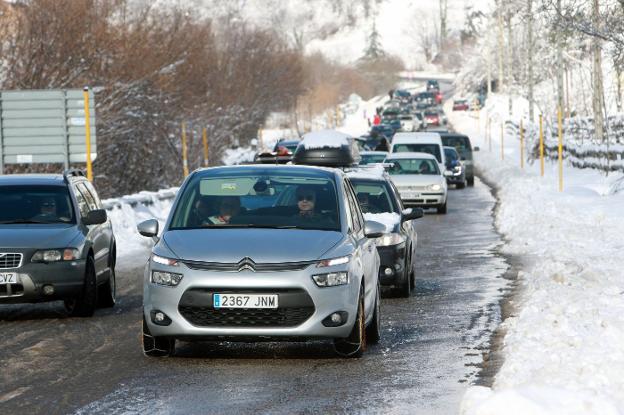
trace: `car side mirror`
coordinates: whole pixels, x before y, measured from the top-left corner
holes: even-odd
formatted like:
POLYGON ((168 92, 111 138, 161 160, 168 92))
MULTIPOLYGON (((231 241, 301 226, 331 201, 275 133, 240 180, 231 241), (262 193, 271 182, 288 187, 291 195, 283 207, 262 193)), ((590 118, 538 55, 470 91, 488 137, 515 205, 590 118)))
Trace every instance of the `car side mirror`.
POLYGON ((366 220, 364 226, 364 233, 367 238, 377 238, 381 236, 386 233, 386 226, 378 222, 370 220, 366 220))
POLYGON ((96 225, 105 223, 107 220, 107 215, 106 210, 102 209, 96 209, 98 210, 93 210, 89 212, 86 216, 82 218, 82 223, 85 225, 96 225))
POLYGON ((158 233, 159 227, 159 222, 155 219, 150 219, 140 223, 137 227, 138 232, 143 236, 147 237, 156 238, 158 233))
POLYGON ((443 176, 446 177, 450 177, 454 174, 451 171, 447 170, 446 169, 443 173, 443 176))
POLYGON ((473 149, 473 151, 477 152, 478 151, 481 149, 477 146, 476 145, 473 149))
POLYGON ((410 208, 402 210, 402 214, 401 221, 404 222, 406 221, 418 219, 423 217, 424 215, 424 210, 421 208, 410 208))

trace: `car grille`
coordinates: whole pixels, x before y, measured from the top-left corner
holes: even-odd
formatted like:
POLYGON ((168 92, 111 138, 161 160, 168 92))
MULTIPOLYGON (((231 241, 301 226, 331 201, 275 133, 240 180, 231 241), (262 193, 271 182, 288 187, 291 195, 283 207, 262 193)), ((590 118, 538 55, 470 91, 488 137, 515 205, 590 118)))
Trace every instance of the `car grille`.
POLYGON ((257 263, 249 262, 227 263, 211 262, 191 261, 187 260, 182 262, 190 268, 196 270, 214 271, 237 272, 247 269, 257 272, 268 272, 291 271, 299 271, 305 269, 310 265, 316 263, 316 261, 290 262, 280 263, 257 263), (243 269, 244 266, 248 266, 247 267, 243 269))
POLYGON ((399 187, 399 192, 404 191, 422 191, 427 190, 427 186, 402 186, 404 187, 399 187))
POLYGON ((4 269, 17 268, 21 265, 22 257, 22 253, 0 253, 0 269, 4 269))
POLYGON ((201 327, 294 327, 306 322, 314 313, 315 309, 312 299, 303 289, 256 289, 224 288, 190 288, 183 295, 178 306, 179 313, 193 325, 201 327), (231 293, 276 294, 280 297, 278 301, 279 309, 230 309, 224 308, 214 309, 213 304, 213 293, 231 293))
POLYGON ((13 297, 22 296, 24 293, 24 289, 22 284, 2 284, 4 285, 0 285, 0 298, 13 297))

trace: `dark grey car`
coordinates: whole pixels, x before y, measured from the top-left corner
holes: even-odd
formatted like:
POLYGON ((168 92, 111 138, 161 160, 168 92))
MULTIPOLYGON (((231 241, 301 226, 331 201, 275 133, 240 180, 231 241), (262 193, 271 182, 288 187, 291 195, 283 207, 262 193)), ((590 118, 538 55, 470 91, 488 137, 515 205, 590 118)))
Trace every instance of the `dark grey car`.
POLYGON ((0 176, 0 304, 37 302, 63 300, 69 314, 77 316, 91 316, 97 306, 112 307, 115 303, 115 262, 116 248, 111 224, 94 188, 81 172, 69 171, 63 175, 12 175, 0 176))

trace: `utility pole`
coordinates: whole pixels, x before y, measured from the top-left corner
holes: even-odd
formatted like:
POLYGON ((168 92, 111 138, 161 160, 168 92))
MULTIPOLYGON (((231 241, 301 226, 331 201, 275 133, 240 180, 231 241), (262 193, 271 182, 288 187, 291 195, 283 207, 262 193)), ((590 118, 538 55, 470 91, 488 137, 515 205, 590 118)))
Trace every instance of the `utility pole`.
POLYGON ((528 48, 527 55, 528 89, 529 115, 530 122, 534 122, 534 84, 533 61, 534 48, 533 41, 533 25, 532 4, 532 0, 527 0, 527 38, 528 48))
POLYGON ((564 72, 563 55, 563 43, 561 15, 561 0, 557 0, 557 20, 559 24, 557 25, 556 46, 557 66, 556 70, 557 92, 557 104, 558 110, 563 110, 564 106, 564 72))
POLYGON ((497 14, 498 36, 498 78, 497 91, 502 93, 504 83, 503 76, 503 63, 504 41, 503 25, 502 10, 503 8, 501 0, 497 1, 497 14))
POLYGON ((511 119, 513 109, 512 90, 512 86, 514 81, 513 70, 513 42, 511 20, 511 10, 508 10, 505 17, 505 21, 507 30, 507 40, 508 44, 507 49, 507 78, 508 100, 508 114, 511 119))
MULTIPOLYGON (((601 66, 601 48, 600 39, 595 35, 592 40, 593 58, 593 112, 594 118, 596 139, 601 143, 604 139, 604 130, 603 103, 602 69, 601 66)), ((600 24, 599 7, 599 0, 593 0, 592 18, 594 27, 598 28, 600 24)))

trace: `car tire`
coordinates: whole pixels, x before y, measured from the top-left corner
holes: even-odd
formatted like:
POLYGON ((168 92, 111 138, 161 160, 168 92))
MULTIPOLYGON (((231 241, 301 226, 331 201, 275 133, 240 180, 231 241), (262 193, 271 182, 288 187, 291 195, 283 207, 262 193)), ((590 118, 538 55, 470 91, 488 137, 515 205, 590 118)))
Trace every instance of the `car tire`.
POLYGON ((412 256, 410 253, 409 268, 409 273, 410 287, 412 291, 415 289, 415 275, 414 268, 412 260, 412 256))
POLYGON ((165 357, 172 356, 175 351, 175 339, 167 337, 153 336, 151 335, 144 316, 143 317, 142 342, 142 347, 144 355, 150 357, 165 357))
POLYGON ((404 265, 403 277, 403 281, 402 281, 397 293, 399 297, 404 298, 409 298, 411 293, 411 273, 408 267, 410 263, 407 258, 404 265))
POLYGON ((115 250, 114 247, 110 254, 109 261, 109 277, 107 281, 99 287, 98 292, 99 306, 103 308, 109 308, 113 307, 116 303, 116 289, 115 260, 115 250))
POLYGON ((469 177, 471 178, 467 178, 467 185, 471 187, 474 186, 474 177, 469 177))
POLYGON ((438 207, 437 208, 437 213, 440 214, 446 214, 447 212, 447 203, 445 202, 444 204, 438 207))
POLYGON ((374 308, 374 312, 372 320, 368 327, 366 329, 366 339, 368 343, 373 344, 377 344, 381 337, 381 323, 380 306, 381 300, 380 295, 381 289, 378 281, 377 290, 374 308))
POLYGON ((363 290, 361 290, 358 302, 358 309, 355 322, 351 331, 347 338, 334 339, 334 348, 337 355, 348 358, 357 358, 361 357, 366 349, 367 343, 365 321, 364 298, 363 290))
POLYGON ((90 256, 86 259, 85 272, 85 278, 81 295, 79 297, 65 300, 65 307, 68 314, 73 317, 90 317, 93 315, 97 305, 97 285, 94 259, 90 256))

